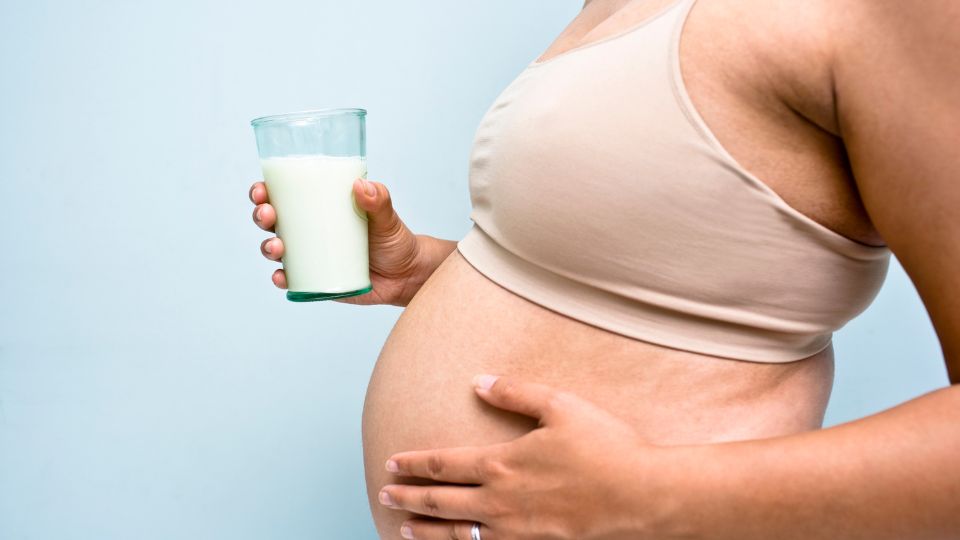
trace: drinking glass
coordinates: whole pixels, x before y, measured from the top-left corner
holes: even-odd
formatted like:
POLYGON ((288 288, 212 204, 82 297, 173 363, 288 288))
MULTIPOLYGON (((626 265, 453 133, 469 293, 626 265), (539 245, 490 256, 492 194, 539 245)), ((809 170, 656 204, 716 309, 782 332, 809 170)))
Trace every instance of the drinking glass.
POLYGON ((277 210, 276 234, 283 240, 284 248, 282 259, 288 286, 287 299, 296 302, 326 300, 364 294, 372 289, 369 272, 367 214, 357 207, 352 190, 355 179, 366 177, 365 146, 365 110, 349 108, 317 110, 262 117, 252 120, 263 174, 270 203, 277 210))

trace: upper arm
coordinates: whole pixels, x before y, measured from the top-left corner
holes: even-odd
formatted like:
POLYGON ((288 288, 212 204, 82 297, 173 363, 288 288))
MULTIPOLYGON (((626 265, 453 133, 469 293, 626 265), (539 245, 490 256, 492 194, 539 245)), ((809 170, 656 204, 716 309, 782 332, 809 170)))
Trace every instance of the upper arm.
POLYGON ((832 61, 838 120, 858 189, 873 222, 914 283, 938 334, 952 383, 960 383, 960 3, 955 0, 925 0, 918 2, 851 0, 837 3, 838 21, 832 61))

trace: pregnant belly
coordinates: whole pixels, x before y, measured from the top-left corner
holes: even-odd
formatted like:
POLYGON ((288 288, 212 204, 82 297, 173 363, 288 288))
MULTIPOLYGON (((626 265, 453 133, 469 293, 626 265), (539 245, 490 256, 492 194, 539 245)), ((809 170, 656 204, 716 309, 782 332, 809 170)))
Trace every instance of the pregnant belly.
POLYGON ((562 388, 590 400, 634 425, 652 443, 670 445, 766 437, 813 429, 820 426, 831 386, 833 361, 831 348, 804 361, 781 364, 765 364, 722 359, 653 345, 596 328, 538 306, 489 281, 455 250, 428 280, 398 320, 379 357, 368 388, 363 417, 363 442, 368 495, 381 538, 399 539, 400 524, 410 514, 382 509, 376 499, 380 486, 399 481, 384 470, 383 463, 393 453, 407 450, 496 443, 510 440, 536 427, 535 420, 495 409, 481 402, 472 391, 471 378, 477 373, 512 375, 562 388))

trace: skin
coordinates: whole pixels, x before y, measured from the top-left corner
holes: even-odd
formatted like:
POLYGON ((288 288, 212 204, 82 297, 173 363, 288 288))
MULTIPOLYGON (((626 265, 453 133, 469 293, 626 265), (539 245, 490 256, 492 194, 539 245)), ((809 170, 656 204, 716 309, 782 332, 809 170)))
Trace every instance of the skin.
MULTIPOLYGON (((674 538, 935 539, 960 537, 960 471, 956 459, 960 438, 956 412, 960 406, 960 387, 954 386, 931 393, 884 412, 834 428, 783 437, 721 444, 660 447, 650 445, 615 417, 570 394, 506 378, 477 393, 484 401, 540 419, 540 428, 509 443, 484 447, 398 454, 386 466, 398 474, 474 485, 470 488, 389 486, 384 489, 389 506, 454 521, 408 521, 408 536, 418 538, 469 538, 468 522, 481 521, 484 540, 507 538, 674 538), (586 502, 587 512, 570 501, 586 502), (596 495, 604 504, 589 505, 596 495)), ((824 50, 832 77, 834 125, 843 138, 866 210, 914 282, 939 336, 951 384, 960 383, 960 278, 954 270, 960 262, 960 189, 957 184, 960 111, 954 93, 960 82, 960 7, 955 3, 935 0, 921 4, 851 0, 836 6, 827 20, 835 36, 824 50)))
MULTIPOLYGON (((451 242, 415 236, 396 224, 385 186, 375 183, 377 196, 364 199, 363 184, 354 187, 358 205, 371 214, 371 257, 376 297, 356 297, 357 302, 409 305, 387 343, 371 382, 364 417, 364 445, 370 495, 385 494, 395 504, 372 503, 381 537, 398 538, 404 522, 415 538, 469 538, 468 523, 482 521, 484 540, 503 538, 938 538, 958 535, 956 489, 960 479, 950 460, 960 442, 951 414, 958 398, 951 387, 882 414, 830 430, 815 431, 829 387, 829 354, 786 365, 761 365, 715 359, 626 340, 527 304, 483 279, 457 255, 451 242), (429 453, 392 473, 382 463, 398 451, 476 444, 460 461, 445 453, 429 453), (507 389, 503 400, 478 390, 479 401, 467 391, 471 374, 484 371, 506 374, 491 390, 507 389), (476 486, 415 487, 440 480, 476 486), (440 519, 408 519, 418 513, 440 519)), ((949 210, 958 207, 952 152, 960 138, 956 107, 946 98, 957 85, 956 42, 944 42, 957 25, 956 8, 944 1, 907 6, 861 1, 805 3, 802 12, 789 2, 700 0, 688 19, 680 49, 684 78, 694 104, 727 150, 798 210, 847 237, 876 246, 887 242, 914 280, 938 331, 950 371, 957 380, 958 285, 949 270, 957 260, 957 223, 949 210)), ((594 0, 545 54, 545 58, 636 24, 665 4, 594 0)), ((273 227, 265 188, 253 186, 260 227, 273 227)), ((273 238, 268 258, 278 259, 283 247, 273 238)))

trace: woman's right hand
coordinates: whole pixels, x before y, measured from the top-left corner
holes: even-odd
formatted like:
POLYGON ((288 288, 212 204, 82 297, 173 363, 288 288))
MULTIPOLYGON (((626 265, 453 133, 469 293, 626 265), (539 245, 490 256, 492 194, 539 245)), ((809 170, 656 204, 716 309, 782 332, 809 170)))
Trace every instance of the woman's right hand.
MULTIPOLYGON (((389 192, 383 184, 358 178, 353 185, 353 194, 359 208, 367 212, 368 226, 370 274, 373 291, 362 295, 338 299, 338 302, 364 305, 385 304, 405 306, 436 267, 426 244, 432 238, 414 235, 405 225, 393 209, 389 192)), ((267 190, 264 182, 255 182, 248 193, 255 206, 252 219, 262 229, 273 232, 276 222, 276 211, 269 202, 267 190)), ((285 249, 281 238, 272 237, 262 242, 260 249, 264 257, 273 261, 280 261, 285 249)), ((273 283, 280 288, 287 288, 286 276, 282 269, 277 269, 272 276, 273 283)))

